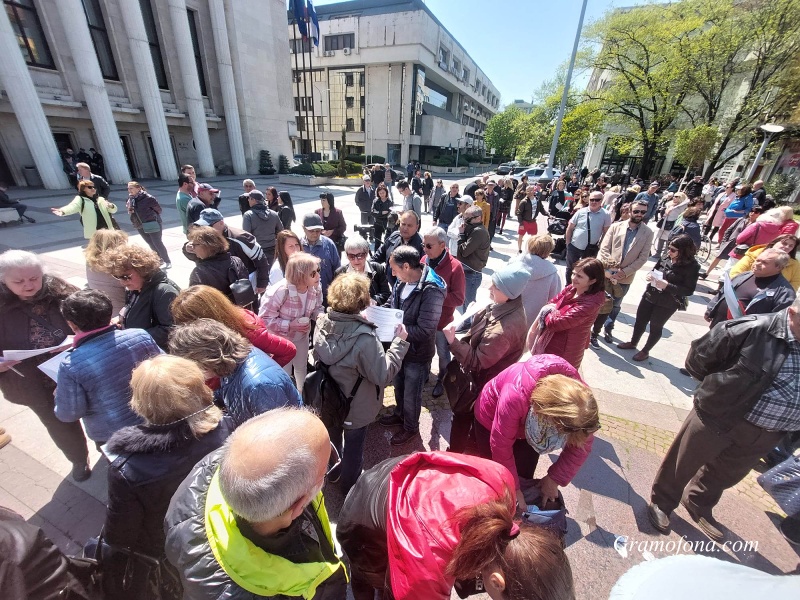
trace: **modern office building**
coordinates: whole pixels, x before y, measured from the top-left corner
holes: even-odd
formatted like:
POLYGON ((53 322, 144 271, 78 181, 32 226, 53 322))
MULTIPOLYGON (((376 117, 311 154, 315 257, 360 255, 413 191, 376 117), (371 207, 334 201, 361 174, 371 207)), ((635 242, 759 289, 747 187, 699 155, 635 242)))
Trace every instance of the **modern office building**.
POLYGON ((295 36, 294 24, 288 25, 296 123, 303 139, 295 139, 295 152, 306 154, 316 150, 325 157, 336 155, 341 144, 342 128, 346 133, 346 153, 384 156, 393 164, 403 164, 409 159, 424 161, 448 148, 466 153, 483 153, 486 122, 500 108, 499 92, 463 47, 421 0, 355 0, 316 7, 320 30, 320 44, 312 48, 311 57, 299 51, 311 43, 295 36), (303 74, 303 56, 312 69, 303 74))
POLYGON ((42 185, 49 188, 68 187, 60 156, 64 150, 95 147, 104 157, 106 173, 114 183, 146 178, 176 179, 180 164, 192 163, 200 175, 256 173, 260 150, 269 150, 277 164, 278 155, 291 153, 290 137, 295 130, 292 106, 291 72, 287 61, 275 58, 287 56, 286 7, 284 0, 4 0, 0 23, 0 46, 4 54, 0 66, 0 179, 16 185, 42 185))

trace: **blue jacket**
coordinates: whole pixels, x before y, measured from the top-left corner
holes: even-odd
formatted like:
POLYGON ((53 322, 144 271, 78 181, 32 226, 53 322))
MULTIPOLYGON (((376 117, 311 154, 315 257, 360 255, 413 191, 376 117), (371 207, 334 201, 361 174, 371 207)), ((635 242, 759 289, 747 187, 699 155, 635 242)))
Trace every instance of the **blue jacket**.
POLYGON ((451 224, 457 214, 457 205, 460 195, 458 195, 454 198, 448 193, 443 198, 437 207, 437 209, 434 215, 434 219, 438 221, 439 226, 445 229, 451 224))
POLYGON ((141 362, 162 352, 151 336, 145 331, 140 329, 119 330, 112 326, 79 340, 75 348, 69 352, 59 368, 55 404, 55 414, 61 421, 72 422, 82 418, 88 436, 91 440, 105 442, 117 431, 124 427, 141 423, 141 418, 134 413, 129 405, 131 398, 130 380, 133 369, 141 362))
POLYGON ((725 209, 725 216, 728 218, 737 218, 745 216, 753 209, 753 197, 751 193, 746 196, 738 197, 725 209))
POLYGON ((334 273, 341 265, 341 259, 340 254, 334 243, 328 238, 321 234, 317 244, 311 246, 305 236, 302 241, 303 250, 319 258, 320 260, 320 281, 324 297, 326 297, 328 287, 334 277, 334 273))
POLYGON ((252 417, 272 409, 287 406, 302 406, 302 400, 289 375, 268 355, 254 347, 246 358, 231 375, 221 378, 220 387, 215 393, 215 400, 223 402, 226 409, 237 427, 252 417))
POLYGON ((383 306, 403 310, 403 322, 408 332, 407 342, 411 345, 404 359, 404 363, 427 363, 433 358, 435 351, 435 336, 447 291, 447 287, 443 279, 432 269, 426 264, 423 269, 420 281, 404 301, 402 295, 403 290, 407 284, 397 281, 389 301, 383 306))

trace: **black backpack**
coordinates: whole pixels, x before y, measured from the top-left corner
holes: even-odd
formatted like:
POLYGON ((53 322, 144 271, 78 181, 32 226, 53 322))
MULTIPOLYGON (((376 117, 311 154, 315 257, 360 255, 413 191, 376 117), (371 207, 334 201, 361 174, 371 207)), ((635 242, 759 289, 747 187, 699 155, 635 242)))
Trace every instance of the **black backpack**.
POLYGON ((328 365, 318 361, 315 366, 315 371, 307 375, 303 387, 303 400, 305 405, 313 407, 317 412, 326 427, 342 427, 349 412, 352 401, 364 378, 360 374, 348 397, 343 393, 340 387, 330 374, 328 365))

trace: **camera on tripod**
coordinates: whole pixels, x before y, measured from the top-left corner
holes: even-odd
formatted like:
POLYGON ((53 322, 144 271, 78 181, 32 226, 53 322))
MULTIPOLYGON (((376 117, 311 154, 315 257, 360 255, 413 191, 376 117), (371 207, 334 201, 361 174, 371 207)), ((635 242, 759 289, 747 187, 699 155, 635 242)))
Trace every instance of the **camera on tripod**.
POLYGON ((374 225, 354 225, 354 230, 362 237, 367 240, 371 242, 375 242, 375 230, 374 225))

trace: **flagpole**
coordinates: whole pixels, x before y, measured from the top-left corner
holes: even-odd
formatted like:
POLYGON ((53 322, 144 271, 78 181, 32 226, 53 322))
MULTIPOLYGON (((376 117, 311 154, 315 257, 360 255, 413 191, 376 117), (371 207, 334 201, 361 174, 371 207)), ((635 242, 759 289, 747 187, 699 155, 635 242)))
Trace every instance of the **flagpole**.
POLYGON ((314 91, 314 82, 312 64, 312 51, 314 46, 313 42, 313 38, 309 35, 309 74, 311 78, 310 86, 311 88, 311 96, 312 127, 314 142, 314 152, 318 153, 316 130, 314 91))
MULTIPOLYGON (((303 83, 303 97, 300 106, 302 111, 304 103, 308 97, 307 80, 306 74, 305 45, 306 39, 310 39, 305 36, 301 39, 303 40, 302 50, 302 61, 303 83)), ((303 116, 306 127, 308 126, 308 122, 307 118, 308 112, 306 105, 305 110, 303 110, 304 116, 303 116)), ((309 143, 309 148, 311 145, 311 136, 307 133, 307 139, 309 143)))
MULTIPOLYGON (((295 69, 294 74, 296 75, 299 70, 297 55, 297 21, 293 19, 294 45, 294 65, 295 69)), ((299 81, 295 76, 295 83, 297 98, 298 113, 302 111, 298 110, 302 107, 300 93, 299 81)), ((301 141, 300 151, 299 154, 303 154, 303 146, 302 142, 303 138, 303 133, 301 129, 299 132, 301 141)))

